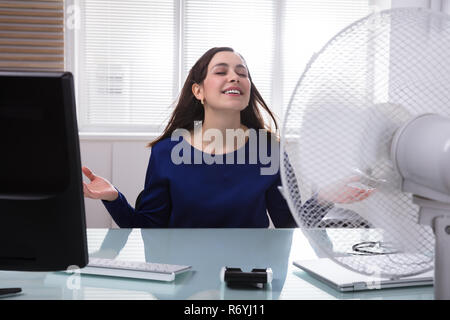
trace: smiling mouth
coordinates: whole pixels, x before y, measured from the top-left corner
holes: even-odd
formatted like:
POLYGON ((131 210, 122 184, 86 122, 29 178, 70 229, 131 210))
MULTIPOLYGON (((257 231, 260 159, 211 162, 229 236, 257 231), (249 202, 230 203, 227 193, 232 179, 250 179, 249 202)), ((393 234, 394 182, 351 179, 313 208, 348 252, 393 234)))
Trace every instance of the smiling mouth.
POLYGON ((233 89, 229 89, 231 90, 226 90, 222 92, 227 95, 240 96, 242 94, 239 90, 233 89))

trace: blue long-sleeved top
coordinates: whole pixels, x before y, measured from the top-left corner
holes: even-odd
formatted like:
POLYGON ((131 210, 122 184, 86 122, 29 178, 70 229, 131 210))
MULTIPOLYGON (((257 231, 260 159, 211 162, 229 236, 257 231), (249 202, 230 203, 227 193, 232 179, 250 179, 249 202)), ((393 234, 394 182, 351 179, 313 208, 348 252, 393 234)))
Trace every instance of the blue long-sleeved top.
MULTIPOLYGON (((267 164, 267 158, 262 161, 257 150, 248 142, 240 149, 231 154, 213 156, 205 160, 205 154, 181 138, 173 142, 168 137, 152 147, 145 180, 145 184, 138 207, 134 209, 120 191, 117 199, 113 201, 102 201, 118 226, 128 228, 168 227, 173 228, 264 228, 269 226, 268 212, 275 227, 297 227, 285 200, 278 189, 281 184, 279 169, 275 170, 274 174, 261 174, 261 169, 270 167, 273 163, 267 164), (238 157, 245 154, 245 164, 238 163, 238 157), (258 153, 256 162, 249 156, 254 154, 258 153), (234 164, 229 164, 232 155, 234 164), (210 164, 214 158, 216 163, 210 164), (178 163, 183 159, 184 163, 178 163)), ((266 154, 270 155, 272 151, 269 142, 266 154)))

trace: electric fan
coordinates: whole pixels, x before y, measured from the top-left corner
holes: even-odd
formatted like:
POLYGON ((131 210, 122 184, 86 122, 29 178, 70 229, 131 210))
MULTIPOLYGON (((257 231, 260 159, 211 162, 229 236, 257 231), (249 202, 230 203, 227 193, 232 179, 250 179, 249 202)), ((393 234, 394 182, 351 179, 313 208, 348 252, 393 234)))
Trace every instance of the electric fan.
POLYGON ((281 175, 284 195, 299 226, 303 228, 337 227, 353 228, 343 233, 331 228, 325 229, 327 234, 319 233, 312 240, 334 261, 352 270, 365 274, 393 278, 415 275, 435 268, 435 299, 450 299, 450 118, 450 18, 446 15, 419 8, 398 8, 372 14, 350 25, 335 36, 309 62, 295 89, 285 113, 281 134, 281 175), (359 232, 352 227, 365 227, 364 232, 359 232), (300 199, 311 199, 304 204, 300 199), (329 237, 334 237, 331 246, 329 237))

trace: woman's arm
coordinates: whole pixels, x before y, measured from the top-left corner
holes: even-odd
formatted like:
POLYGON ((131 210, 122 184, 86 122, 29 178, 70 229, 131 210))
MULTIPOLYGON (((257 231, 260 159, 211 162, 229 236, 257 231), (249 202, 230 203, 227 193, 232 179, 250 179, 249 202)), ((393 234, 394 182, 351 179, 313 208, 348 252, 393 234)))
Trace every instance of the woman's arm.
POLYGON ((294 228, 298 226, 292 215, 289 209, 288 205, 286 201, 279 191, 278 186, 281 185, 281 181, 276 180, 278 181, 268 189, 266 193, 266 206, 270 217, 273 223, 276 228, 294 228))
POLYGON ((301 204, 300 194, 297 189, 296 193, 298 196, 297 200, 300 206, 299 212, 291 213, 291 212, 285 199, 281 194, 278 188, 281 186, 281 180, 279 177, 275 184, 267 191, 266 196, 267 207, 271 218, 276 228, 277 227, 292 228, 298 226, 292 214, 297 214, 300 221, 302 222, 300 226, 303 227, 315 227, 323 218, 334 205, 332 203, 324 202, 319 202, 317 195, 313 195, 310 199, 301 204))
POLYGON ((122 193, 118 191, 118 197, 113 201, 102 201, 111 216, 118 226, 122 228, 139 228, 166 227, 168 226, 171 208, 171 204, 168 181, 162 175, 161 169, 158 165, 158 154, 153 148, 152 150, 146 175, 144 190, 142 192, 139 208, 133 208, 122 193))

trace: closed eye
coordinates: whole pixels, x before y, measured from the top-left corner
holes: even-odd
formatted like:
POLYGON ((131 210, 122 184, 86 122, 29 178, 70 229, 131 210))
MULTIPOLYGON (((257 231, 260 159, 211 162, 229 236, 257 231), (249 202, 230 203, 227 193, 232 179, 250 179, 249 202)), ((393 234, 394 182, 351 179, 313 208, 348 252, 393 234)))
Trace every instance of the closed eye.
MULTIPOLYGON (((246 79, 247 75, 248 74, 239 73, 237 74, 241 77, 245 77, 246 79)), ((214 74, 221 75, 226 75, 226 72, 217 72, 214 74)))

